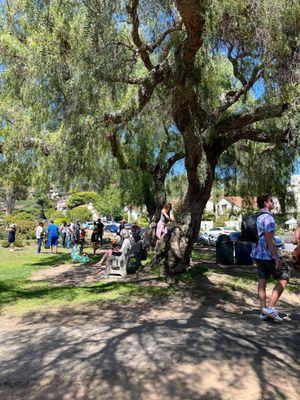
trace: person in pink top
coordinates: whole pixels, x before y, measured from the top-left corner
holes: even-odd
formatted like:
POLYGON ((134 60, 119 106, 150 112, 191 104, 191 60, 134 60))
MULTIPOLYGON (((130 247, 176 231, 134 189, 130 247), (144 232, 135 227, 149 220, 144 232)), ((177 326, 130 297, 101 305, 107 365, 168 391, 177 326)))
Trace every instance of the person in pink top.
POLYGON ((171 214, 171 211, 172 207, 170 203, 166 203, 168 204, 165 204, 162 210, 160 219, 158 223, 156 231, 156 235, 158 239, 162 238, 163 236, 167 231, 167 224, 174 219, 172 218, 171 214))

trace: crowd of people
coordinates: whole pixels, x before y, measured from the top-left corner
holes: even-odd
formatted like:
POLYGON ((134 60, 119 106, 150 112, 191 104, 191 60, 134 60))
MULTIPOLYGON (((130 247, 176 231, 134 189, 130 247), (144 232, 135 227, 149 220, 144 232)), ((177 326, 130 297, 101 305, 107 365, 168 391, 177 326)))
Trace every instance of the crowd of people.
MULTIPOLYGON (((64 222, 59 226, 51 219, 47 225, 43 222, 39 222, 35 232, 37 247, 37 253, 42 253, 42 246, 47 250, 49 249, 52 254, 57 253, 60 245, 63 248, 70 249, 76 247, 76 254, 83 254, 84 248, 87 244, 87 236, 89 232, 90 243, 93 250, 93 255, 103 253, 109 252, 110 250, 98 250, 103 244, 104 225, 100 217, 98 220, 94 222, 93 228, 89 231, 86 224, 81 224, 78 220, 73 223, 69 222, 64 222)), ((127 220, 122 220, 119 225, 118 231, 114 235, 111 241, 111 251, 124 250, 124 242, 127 243, 127 239, 133 242, 137 242, 142 239, 141 229, 137 222, 135 222, 131 225, 130 230, 126 229, 127 220)), ((7 234, 7 238, 11 252, 12 250, 13 252, 16 239, 16 224, 11 224, 6 228, 7 234)))

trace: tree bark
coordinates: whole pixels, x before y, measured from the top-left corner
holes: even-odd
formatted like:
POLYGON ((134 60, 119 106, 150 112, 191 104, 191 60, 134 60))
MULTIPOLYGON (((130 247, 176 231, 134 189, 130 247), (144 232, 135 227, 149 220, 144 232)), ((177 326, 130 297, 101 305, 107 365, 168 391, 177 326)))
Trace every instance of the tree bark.
POLYGON ((8 215, 12 214, 14 210, 15 202, 15 197, 11 189, 6 189, 5 193, 5 197, 6 213, 8 215))

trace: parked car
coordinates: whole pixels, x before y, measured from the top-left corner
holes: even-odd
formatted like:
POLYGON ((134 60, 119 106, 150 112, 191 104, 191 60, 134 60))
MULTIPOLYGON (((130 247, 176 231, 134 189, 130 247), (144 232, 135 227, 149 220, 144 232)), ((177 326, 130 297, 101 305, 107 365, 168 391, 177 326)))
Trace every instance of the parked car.
POLYGON ((105 226, 105 231, 107 231, 111 233, 117 233, 119 229, 119 225, 117 224, 109 224, 105 226))
POLYGON ((229 235, 230 233, 235 232, 231 229, 222 227, 216 227, 214 228, 213 228, 208 231, 208 235, 212 237, 217 239, 221 234, 225 234, 229 235))
MULTIPOLYGON (((284 244, 281 238, 277 235, 275 235, 275 241, 276 247, 280 250, 284 249, 284 244)), ((231 232, 229 235, 232 241, 236 242, 237 241, 238 241, 241 235, 241 232, 239 231, 235 231, 237 232, 231 232)))
POLYGON ((86 229, 91 230, 95 229, 94 228, 94 222, 87 222, 85 225, 86 229))
POLYGON ((204 245, 213 246, 215 245, 217 238, 217 236, 211 235, 207 232, 205 232, 200 234, 197 240, 197 242, 204 245))

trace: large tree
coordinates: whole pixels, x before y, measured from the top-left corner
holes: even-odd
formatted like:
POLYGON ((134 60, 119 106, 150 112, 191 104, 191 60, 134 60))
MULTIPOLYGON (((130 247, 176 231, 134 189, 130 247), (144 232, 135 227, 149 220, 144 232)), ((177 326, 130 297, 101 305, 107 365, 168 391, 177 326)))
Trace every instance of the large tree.
POLYGON ((111 132, 122 142, 127 125, 148 111, 156 96, 162 96, 184 144, 185 167, 187 172, 188 188, 177 224, 162 238, 156 260, 161 260, 168 274, 180 272, 188 265, 195 237, 198 233, 203 212, 211 191, 219 158, 229 147, 241 140, 276 143, 289 141, 291 134, 287 126, 269 130, 266 122, 295 112, 294 98, 297 94, 298 60, 297 34, 299 17, 299 5, 297 1, 245 0, 159 0, 133 0, 109 2, 104 0, 66 1, 54 1, 11 1, 7 14, 11 32, 19 46, 26 44, 26 53, 20 55, 21 61, 27 56, 27 62, 34 68, 26 70, 33 78, 25 83, 29 93, 33 95, 35 86, 45 89, 41 98, 49 132, 57 126, 84 146, 90 141, 89 131, 93 138, 110 139, 111 132), (15 16, 12 4, 22 9, 15 16))

